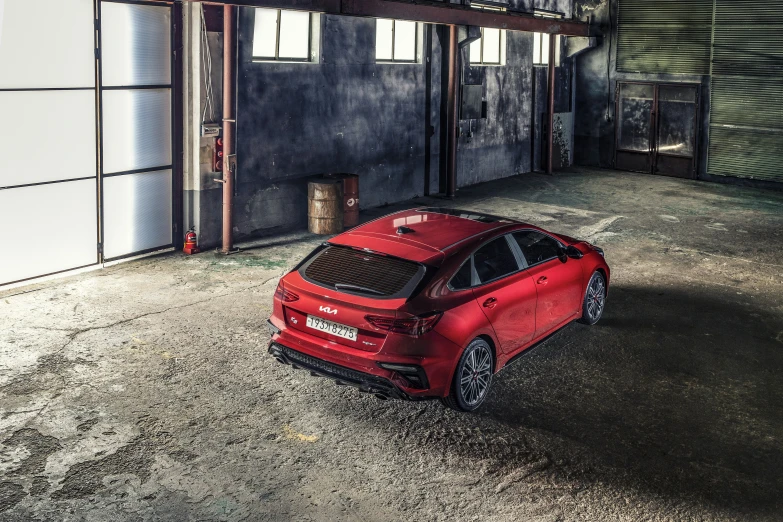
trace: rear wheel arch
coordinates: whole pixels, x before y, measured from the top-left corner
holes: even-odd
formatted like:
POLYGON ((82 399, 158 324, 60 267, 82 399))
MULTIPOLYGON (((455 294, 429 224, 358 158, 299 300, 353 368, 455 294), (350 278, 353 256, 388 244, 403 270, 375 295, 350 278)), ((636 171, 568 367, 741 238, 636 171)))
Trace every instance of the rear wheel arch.
POLYGON ((499 356, 496 344, 494 340, 490 335, 486 334, 480 334, 473 338, 468 344, 467 342, 466 348, 474 339, 481 339, 485 341, 490 347, 493 354, 492 367, 494 374, 497 370, 497 361, 499 356))
MULTIPOLYGON (((608 294, 608 289, 609 283, 607 274, 604 268, 603 267, 599 267, 594 270, 594 272, 597 272, 603 277, 605 286, 605 292, 607 296, 608 294)), ((592 272, 590 276, 592 279, 592 272)), ((588 279, 588 283, 589 285, 589 281, 588 279)), ((586 292, 586 288, 585 286, 585 290, 586 292)))

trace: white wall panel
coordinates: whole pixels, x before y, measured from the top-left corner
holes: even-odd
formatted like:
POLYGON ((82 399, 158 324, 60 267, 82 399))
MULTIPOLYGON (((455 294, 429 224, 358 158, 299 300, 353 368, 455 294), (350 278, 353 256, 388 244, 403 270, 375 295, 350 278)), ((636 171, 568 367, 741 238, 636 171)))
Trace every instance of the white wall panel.
POLYGON ((82 180, 46 185, 0 190, 0 238, 2 242, 0 249, 0 284, 11 282, 97 263, 97 227, 96 180, 82 180))
POLYGON ((0 112, 5 122, 0 130, 0 187, 96 176, 95 91, 81 91, 0 91, 0 112))
POLYGON ((165 85, 171 84, 171 7, 113 3, 104 1, 101 8, 102 82, 104 87, 115 86, 165 85))
POLYGON ((103 183, 104 221, 104 254, 106 258, 113 258, 140 251, 170 245, 172 241, 172 170, 123 175, 105 178, 103 183))
POLYGON ((0 88, 94 87, 95 83, 94 16, 92 0, 4 0, 0 32, 0 88))
POLYGON ((171 89, 145 89, 143 90, 111 90, 103 92, 103 170, 105 174, 165 166, 172 164, 171 107, 171 89))

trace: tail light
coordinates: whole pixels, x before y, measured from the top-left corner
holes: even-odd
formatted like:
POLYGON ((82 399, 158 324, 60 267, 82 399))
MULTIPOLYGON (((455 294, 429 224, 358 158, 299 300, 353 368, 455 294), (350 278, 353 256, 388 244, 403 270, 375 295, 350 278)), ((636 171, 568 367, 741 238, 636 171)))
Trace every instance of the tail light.
POLYGON ((364 317, 368 322, 377 328, 391 332, 414 336, 420 336, 432 330, 443 315, 443 312, 433 312, 426 315, 397 319, 391 317, 368 315, 364 317))
POLYGON ((295 293, 284 289, 281 282, 279 283, 275 292, 275 297, 280 299, 284 302, 293 302, 299 300, 299 296, 295 293))

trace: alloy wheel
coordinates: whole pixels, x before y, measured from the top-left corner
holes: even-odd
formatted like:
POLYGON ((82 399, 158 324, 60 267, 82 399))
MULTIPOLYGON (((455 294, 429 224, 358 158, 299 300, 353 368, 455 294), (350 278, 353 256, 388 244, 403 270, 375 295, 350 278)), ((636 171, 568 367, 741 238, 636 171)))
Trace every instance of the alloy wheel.
POLYGON ((593 279, 588 289, 587 296, 587 312, 590 317, 591 321, 596 321, 601 317, 605 303, 605 284, 603 278, 597 275, 593 279))
POLYGON ((483 343, 477 345, 471 352, 466 359, 461 371, 460 380, 460 390, 463 398, 467 405, 472 406, 477 404, 482 401, 488 390, 491 378, 491 373, 492 357, 487 346, 483 343))

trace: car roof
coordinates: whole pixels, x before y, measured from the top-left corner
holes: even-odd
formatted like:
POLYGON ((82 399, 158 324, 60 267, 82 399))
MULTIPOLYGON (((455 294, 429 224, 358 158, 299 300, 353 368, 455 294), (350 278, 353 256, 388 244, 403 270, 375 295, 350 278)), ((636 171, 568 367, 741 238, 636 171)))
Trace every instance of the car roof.
POLYGON ((465 210, 435 207, 427 207, 402 211, 385 216, 350 230, 331 239, 328 243, 367 249, 423 263, 436 263, 444 258, 447 252, 465 245, 471 239, 485 237, 487 233, 522 223, 511 219, 465 210))

